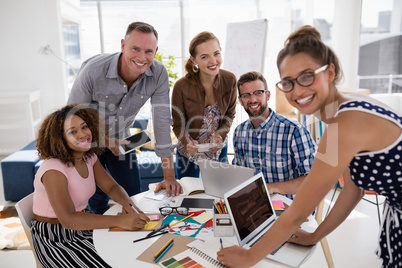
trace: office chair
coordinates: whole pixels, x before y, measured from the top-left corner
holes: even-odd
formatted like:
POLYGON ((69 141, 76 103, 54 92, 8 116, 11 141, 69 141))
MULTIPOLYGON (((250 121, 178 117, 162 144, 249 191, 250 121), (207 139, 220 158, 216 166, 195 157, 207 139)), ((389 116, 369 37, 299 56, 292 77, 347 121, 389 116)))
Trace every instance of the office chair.
MULTIPOLYGON (((373 191, 365 190, 365 195, 374 195, 376 200, 375 202, 372 201, 363 197, 362 200, 366 201, 372 204, 376 205, 379 223, 380 227, 381 225, 381 217, 379 205, 380 207, 381 203, 379 203, 378 197, 379 195, 373 191)), ((330 203, 327 210, 326 215, 327 216, 331 208, 332 203, 336 192, 338 189, 342 189, 342 188, 344 184, 344 180, 342 176, 341 176, 338 181, 335 185, 335 188, 333 194, 331 198, 330 203)))
POLYGON ((34 216, 33 211, 33 193, 31 193, 31 194, 25 197, 18 202, 16 203, 15 207, 19 216, 20 219, 23 226, 24 231, 26 235, 30 245, 36 262, 36 266, 37 268, 41 268, 42 267, 37 258, 36 254, 34 250, 31 233, 30 226, 31 228, 31 220, 32 220, 34 216))

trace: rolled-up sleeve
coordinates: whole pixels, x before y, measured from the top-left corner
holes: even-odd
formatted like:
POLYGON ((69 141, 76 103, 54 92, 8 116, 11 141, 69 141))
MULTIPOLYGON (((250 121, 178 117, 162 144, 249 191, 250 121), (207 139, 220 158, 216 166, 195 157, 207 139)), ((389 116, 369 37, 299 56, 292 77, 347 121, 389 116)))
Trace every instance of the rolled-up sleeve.
POLYGON ((170 105, 169 90, 170 92, 168 74, 165 68, 163 68, 157 80, 157 87, 151 98, 152 111, 153 123, 155 139, 155 153, 160 157, 167 157, 172 156, 172 151, 171 149, 172 145, 170 133, 170 127, 172 123, 170 105))

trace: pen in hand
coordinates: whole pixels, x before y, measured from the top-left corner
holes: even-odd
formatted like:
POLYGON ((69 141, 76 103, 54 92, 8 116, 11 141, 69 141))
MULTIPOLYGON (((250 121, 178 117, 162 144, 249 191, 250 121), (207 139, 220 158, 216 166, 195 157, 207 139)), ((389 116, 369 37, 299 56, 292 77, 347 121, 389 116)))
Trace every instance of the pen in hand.
POLYGON ((223 250, 223 242, 221 238, 220 237, 220 242, 221 250, 223 250))
POLYGON ((138 214, 139 214, 138 210, 130 203, 130 206, 134 211, 135 212, 138 214))
POLYGON ((188 137, 190 141, 191 145, 195 145, 194 144, 190 135, 189 133, 188 136, 188 137))

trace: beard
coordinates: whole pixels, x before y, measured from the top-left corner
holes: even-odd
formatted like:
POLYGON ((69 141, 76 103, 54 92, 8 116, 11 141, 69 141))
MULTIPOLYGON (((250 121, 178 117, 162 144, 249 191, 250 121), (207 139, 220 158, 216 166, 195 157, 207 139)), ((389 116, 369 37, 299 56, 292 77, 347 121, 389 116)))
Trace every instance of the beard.
POLYGON ((245 110, 250 117, 258 117, 262 115, 265 111, 267 108, 267 103, 261 103, 259 109, 254 111, 252 111, 248 108, 245 109, 245 110))

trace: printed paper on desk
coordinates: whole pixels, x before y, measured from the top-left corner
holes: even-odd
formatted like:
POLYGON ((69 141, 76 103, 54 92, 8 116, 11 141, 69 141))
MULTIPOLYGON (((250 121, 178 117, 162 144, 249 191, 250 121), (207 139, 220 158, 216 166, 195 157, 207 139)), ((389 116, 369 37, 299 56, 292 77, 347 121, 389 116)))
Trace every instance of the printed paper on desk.
POLYGON ((210 238, 214 237, 213 227, 212 229, 212 227, 208 227, 206 228, 202 228, 195 237, 195 238, 204 240, 210 238))
POLYGON ((177 197, 168 197, 166 193, 166 190, 161 190, 157 193, 154 192, 154 190, 156 186, 156 184, 149 184, 149 191, 145 194, 144 198, 152 199, 154 200, 161 201, 165 204, 174 206, 176 204, 181 204, 183 197, 175 196, 177 197))
MULTIPOLYGON (((168 231, 172 234, 183 236, 195 237, 205 224, 201 224, 196 221, 191 217, 174 226, 175 227, 168 231), (180 226, 187 226, 182 229, 181 230, 180 226), (179 226, 179 229, 175 228, 179 226)), ((171 215, 166 216, 162 223, 162 225, 163 225, 167 224, 172 225, 177 222, 186 217, 184 216, 177 215, 173 214, 169 214, 171 215)))
MULTIPOLYGON (((180 235, 182 236, 195 237, 203 226, 202 224, 194 223, 188 223, 182 222, 174 226, 174 228, 170 229, 169 232, 171 234, 180 235)), ((170 224, 173 224, 178 221, 174 221, 170 224)))

